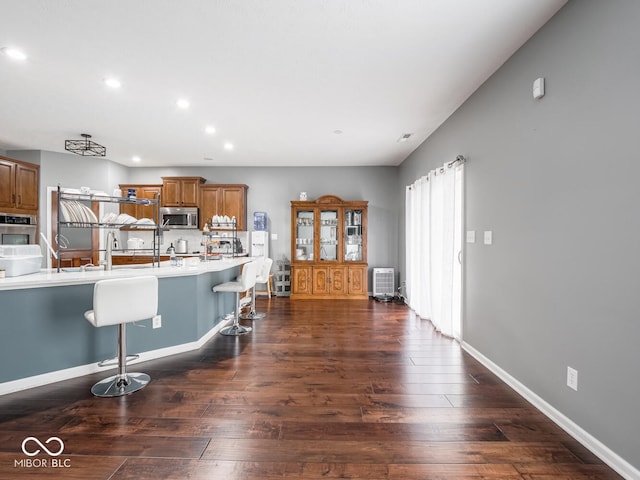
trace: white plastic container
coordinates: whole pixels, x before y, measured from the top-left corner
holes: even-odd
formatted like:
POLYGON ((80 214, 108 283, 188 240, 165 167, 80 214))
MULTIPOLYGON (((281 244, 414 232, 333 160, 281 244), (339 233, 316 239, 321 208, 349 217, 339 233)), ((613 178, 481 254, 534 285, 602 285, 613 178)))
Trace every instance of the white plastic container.
POLYGON ((12 277, 30 274, 39 272, 41 268, 43 256, 39 245, 2 245, 0 248, 0 268, 5 268, 5 277, 12 277))

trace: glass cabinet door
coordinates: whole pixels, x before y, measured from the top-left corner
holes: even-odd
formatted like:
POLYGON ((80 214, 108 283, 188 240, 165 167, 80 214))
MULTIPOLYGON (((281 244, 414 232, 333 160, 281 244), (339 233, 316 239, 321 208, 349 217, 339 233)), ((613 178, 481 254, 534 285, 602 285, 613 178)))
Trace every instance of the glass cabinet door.
POLYGON ((363 261, 363 237, 362 226, 363 210, 345 210, 344 249, 345 261, 363 261))
POLYGON ((295 256, 297 261, 312 261, 314 257, 314 210, 298 210, 296 213, 296 249, 295 256))
POLYGON ((320 260, 325 260, 334 261, 338 260, 338 210, 320 210, 320 223, 319 227, 320 247, 320 260))

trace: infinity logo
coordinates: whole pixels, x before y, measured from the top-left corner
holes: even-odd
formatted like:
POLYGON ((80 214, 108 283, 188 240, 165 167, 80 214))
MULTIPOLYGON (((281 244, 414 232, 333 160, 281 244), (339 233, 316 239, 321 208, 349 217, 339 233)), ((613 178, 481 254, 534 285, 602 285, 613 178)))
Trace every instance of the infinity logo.
POLYGON ((22 445, 22 450, 25 455, 30 456, 34 456, 40 453, 40 449, 36 449, 35 451, 31 452, 26 449, 26 446, 29 441, 35 442, 37 445, 49 455, 54 457, 58 456, 63 453, 64 447, 64 443, 60 438, 56 437, 51 437, 44 443, 48 444, 53 441, 57 441, 60 447, 59 451, 55 452, 50 451, 40 440, 35 437, 28 437, 23 440, 22 445))

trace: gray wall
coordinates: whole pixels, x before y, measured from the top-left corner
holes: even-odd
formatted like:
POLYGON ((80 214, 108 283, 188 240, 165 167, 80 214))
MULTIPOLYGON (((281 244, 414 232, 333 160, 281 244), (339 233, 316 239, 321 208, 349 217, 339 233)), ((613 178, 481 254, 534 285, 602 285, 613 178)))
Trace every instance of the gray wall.
POLYGON ((464 154, 468 159, 466 170, 466 230, 494 231, 493 245, 466 244, 463 336, 465 341, 636 467, 640 468, 640 417, 637 413, 640 324, 639 257, 640 215, 638 128, 640 63, 638 59, 640 3, 634 0, 572 0, 491 78, 400 167, 398 191, 431 168, 464 154), (532 98, 532 82, 539 76, 546 76, 547 96, 537 101, 532 98), (579 370, 579 390, 575 392, 566 386, 567 365, 579 370))

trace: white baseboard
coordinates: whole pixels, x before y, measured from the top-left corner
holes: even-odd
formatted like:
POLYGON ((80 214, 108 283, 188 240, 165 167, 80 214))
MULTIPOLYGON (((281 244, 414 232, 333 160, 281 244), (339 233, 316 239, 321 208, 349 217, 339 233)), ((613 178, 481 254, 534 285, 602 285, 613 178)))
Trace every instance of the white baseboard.
MULTIPOLYGON (((0 383, 0 395, 3 395, 45 385, 100 372, 106 372, 117 367, 117 365, 107 368, 98 366, 97 363, 88 364, 38 375, 12 381, 0 383)), ((126 363, 130 365, 199 349, 212 338, 223 327, 229 322, 223 321, 216 325, 197 341, 187 343, 158 349, 140 353, 138 359, 126 363)))
POLYGON ((560 427, 573 437, 609 466, 626 479, 640 479, 640 471, 578 425, 500 367, 467 343, 462 342, 461 347, 490 370, 560 427))

